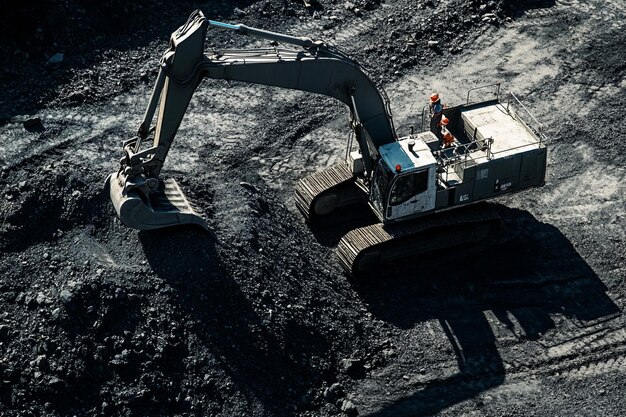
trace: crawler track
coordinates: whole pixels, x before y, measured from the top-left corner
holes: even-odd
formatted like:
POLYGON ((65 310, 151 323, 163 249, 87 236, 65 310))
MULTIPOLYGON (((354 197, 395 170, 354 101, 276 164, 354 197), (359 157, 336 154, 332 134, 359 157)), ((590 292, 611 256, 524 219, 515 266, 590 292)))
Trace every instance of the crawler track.
POLYGON ((359 201, 361 197, 354 183, 354 177, 346 163, 340 163, 305 177, 298 182, 295 192, 295 204, 309 222, 313 222, 320 216, 325 216, 330 214, 337 208, 351 204, 359 201))
POLYGON ((482 203, 407 222, 387 226, 380 223, 352 230, 341 239, 337 248, 337 254, 344 269, 355 277, 379 271, 387 267, 392 263, 398 263, 408 258, 427 254, 434 251, 460 245, 466 243, 481 241, 489 237, 494 237, 500 223, 500 217, 493 207, 486 203, 482 203))

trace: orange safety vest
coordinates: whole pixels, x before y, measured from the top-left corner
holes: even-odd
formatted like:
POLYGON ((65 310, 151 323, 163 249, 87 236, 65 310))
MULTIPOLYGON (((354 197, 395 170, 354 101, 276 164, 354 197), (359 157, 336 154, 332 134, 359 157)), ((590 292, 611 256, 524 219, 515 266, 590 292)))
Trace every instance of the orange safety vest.
POLYGON ((443 128, 442 131, 443 146, 446 147, 450 146, 453 142, 454 142, 455 138, 446 128, 443 128))

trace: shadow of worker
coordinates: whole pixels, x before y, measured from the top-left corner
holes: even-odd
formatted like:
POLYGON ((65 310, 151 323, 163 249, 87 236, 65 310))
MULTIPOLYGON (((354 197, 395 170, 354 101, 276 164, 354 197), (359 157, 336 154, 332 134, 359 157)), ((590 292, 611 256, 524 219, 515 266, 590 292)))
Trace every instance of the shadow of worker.
POLYGON ((457 360, 458 368, 451 373, 439 369, 439 377, 432 379, 411 395, 403 398, 390 404, 379 411, 367 415, 372 417, 393 416, 405 416, 430 415, 435 414, 453 405, 466 400, 503 383, 505 376, 504 366, 496 345, 496 338, 483 312, 477 311, 466 311, 462 314, 447 314, 440 317, 439 322, 451 345, 457 360))
MULTIPOLYGON (((481 377, 481 383, 476 388, 476 392, 482 391, 486 388, 497 385, 503 381, 504 369, 501 357, 496 346, 496 339, 491 327, 482 311, 468 311, 461 314, 451 315, 440 318, 439 322, 451 345, 457 359, 459 371, 455 378, 468 377, 464 379, 476 377, 481 377)), ((465 398, 469 390, 464 390, 465 398)))

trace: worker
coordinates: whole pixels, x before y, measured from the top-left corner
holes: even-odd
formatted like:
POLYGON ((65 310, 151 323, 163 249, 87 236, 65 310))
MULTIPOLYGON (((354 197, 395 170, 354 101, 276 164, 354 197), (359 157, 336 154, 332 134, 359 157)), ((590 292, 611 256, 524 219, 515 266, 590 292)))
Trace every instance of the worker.
POLYGON ((450 146, 454 143, 455 139, 455 138, 447 128, 447 123, 441 127, 441 138, 442 148, 446 148, 450 146))
POLYGON ((430 117, 431 117, 430 128, 431 132, 437 136, 441 141, 440 130, 440 124, 442 117, 443 113, 443 105, 441 104, 441 100, 438 93, 432 93, 430 97, 429 107, 430 117))
POLYGON ((439 140, 441 147, 443 147, 444 141, 444 133, 448 132, 447 129, 448 123, 449 125, 449 120, 446 116, 442 114, 439 122, 437 125, 437 135, 436 135, 439 140))

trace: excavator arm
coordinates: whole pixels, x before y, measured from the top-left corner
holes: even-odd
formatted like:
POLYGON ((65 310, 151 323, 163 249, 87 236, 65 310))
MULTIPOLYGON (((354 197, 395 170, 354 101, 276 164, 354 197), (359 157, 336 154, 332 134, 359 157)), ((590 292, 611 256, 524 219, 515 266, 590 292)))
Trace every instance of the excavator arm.
POLYGON ((320 42, 266 31, 241 25, 230 25, 205 19, 200 11, 195 11, 181 28, 172 34, 169 50, 164 54, 155 86, 137 136, 124 143, 124 154, 119 171, 111 176, 109 181, 112 201, 123 223, 138 229, 150 229, 185 223, 195 223, 206 227, 205 222, 196 215, 173 180, 160 181, 160 171, 194 92, 203 78, 233 80, 311 92, 333 97, 345 103, 350 109, 352 123, 368 175, 372 171, 379 147, 397 140, 388 102, 383 94, 369 78, 358 64, 340 52, 320 42), (273 48, 269 49, 231 50, 217 51, 210 55, 204 55, 204 43, 209 25, 300 47, 295 50, 273 48), (155 128, 150 127, 158 106, 158 115, 155 128), (152 131, 154 135, 151 145, 143 149, 149 141, 152 131))

